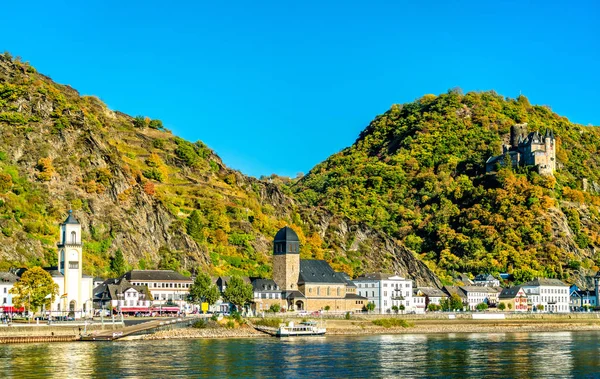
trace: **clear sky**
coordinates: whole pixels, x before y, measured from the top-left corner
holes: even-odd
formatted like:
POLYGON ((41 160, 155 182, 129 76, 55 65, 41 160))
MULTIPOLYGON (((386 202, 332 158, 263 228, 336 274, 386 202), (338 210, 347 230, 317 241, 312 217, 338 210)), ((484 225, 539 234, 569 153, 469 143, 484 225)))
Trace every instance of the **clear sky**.
POLYGON ((252 176, 276 174, 292 176, 309 170, 317 163, 354 142, 360 131, 378 114, 385 112, 391 104, 408 102, 428 93, 438 94, 459 86, 465 91, 493 89, 506 96, 515 97, 521 92, 533 103, 550 105, 552 109, 578 123, 600 125, 600 8, 598 1, 364 1, 286 1, 157 1, 153 0, 53 1, 31 0, 3 2, 0 12, 0 49, 21 57, 43 73, 86 94, 98 96, 114 110, 161 119, 173 133, 192 141, 201 140, 220 154, 226 164, 252 176))

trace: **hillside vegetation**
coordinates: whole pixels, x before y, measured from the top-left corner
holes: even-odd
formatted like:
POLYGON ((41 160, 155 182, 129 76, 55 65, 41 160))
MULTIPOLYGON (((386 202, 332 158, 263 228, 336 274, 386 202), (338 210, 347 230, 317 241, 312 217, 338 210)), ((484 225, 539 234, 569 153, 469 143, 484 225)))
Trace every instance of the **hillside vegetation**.
POLYGON ((0 270, 15 266, 56 265, 56 244, 58 240, 58 224, 64 220, 67 210, 72 208, 84 231, 84 273, 111 277, 120 271, 121 254, 115 254, 120 249, 128 268, 165 268, 187 273, 198 268, 214 274, 233 274, 266 277, 271 276, 271 241, 277 230, 284 225, 291 225, 301 237, 301 257, 326 259, 337 269, 354 276, 368 270, 401 271, 424 284, 436 284, 437 280, 430 270, 401 245, 397 244, 383 233, 330 212, 298 205, 285 186, 248 177, 225 166, 217 155, 200 141, 193 143, 174 136, 160 122, 142 116, 132 117, 109 109, 95 96, 82 96, 73 88, 55 83, 28 64, 5 54, 0 56, 0 270))
POLYGON ((394 237, 421 257, 445 283, 452 282, 458 273, 512 273, 517 283, 538 276, 563 279, 572 282, 581 282, 600 265, 600 169, 600 129, 575 124, 551 111, 550 107, 533 105, 523 96, 511 100, 492 92, 462 94, 460 90, 452 90, 439 96, 427 95, 412 103, 393 106, 390 110, 374 119, 352 146, 330 157, 292 187, 297 197, 306 206, 322 206, 331 211, 365 223, 394 237), (488 157, 499 154, 512 124, 527 122, 530 131, 552 129, 557 137, 557 171, 554 177, 539 176, 531 167, 500 169, 496 175, 485 175, 485 162, 488 157), (588 183, 586 192, 583 187, 584 178, 588 183))

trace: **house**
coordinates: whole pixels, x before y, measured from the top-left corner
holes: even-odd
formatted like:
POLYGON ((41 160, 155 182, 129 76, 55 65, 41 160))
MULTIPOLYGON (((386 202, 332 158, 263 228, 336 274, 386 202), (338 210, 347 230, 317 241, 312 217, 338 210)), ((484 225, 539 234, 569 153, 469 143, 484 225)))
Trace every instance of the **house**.
POLYGON ((172 270, 131 270, 124 274, 120 279, 125 279, 134 286, 147 286, 152 296, 152 302, 154 306, 159 306, 164 310, 171 312, 190 312, 194 309, 193 305, 188 303, 189 290, 193 283, 192 279, 172 270))
POLYGON ((148 314, 152 312, 160 313, 162 310, 159 306, 152 308, 153 298, 151 292, 146 285, 134 285, 124 278, 118 279, 108 279, 94 289, 94 302, 97 310, 112 310, 112 313, 123 313, 134 314, 140 312, 148 314))
POLYGON ((437 288, 431 287, 420 287, 416 289, 413 299, 415 311, 418 313, 423 313, 428 310, 429 304, 440 305, 442 300, 447 298, 448 296, 445 292, 437 288))
POLYGON ((465 285, 472 285, 475 283, 469 278, 470 277, 466 274, 463 273, 459 275, 458 279, 465 285))
POLYGON ((282 295, 288 310, 302 310, 315 311, 327 309, 338 312, 359 311, 365 306, 367 299, 353 293, 354 289, 348 286, 345 276, 335 272, 325 260, 314 260, 300 259, 300 248, 298 235, 292 229, 286 226, 278 231, 274 238, 273 251, 273 280, 282 289, 282 295))
POLYGON ((19 313, 23 311, 23 308, 17 309, 13 306, 12 299, 12 294, 10 294, 10 291, 14 285, 19 279, 18 276, 10 272, 0 272, 0 318, 4 315, 14 313, 19 313))
POLYGON ((271 306, 275 304, 279 305, 282 309, 286 307, 286 303, 283 298, 283 293, 281 289, 273 279, 267 279, 257 278, 250 281, 253 287, 254 297, 251 308, 254 313, 267 311, 271 306))
POLYGON ((528 307, 527 296, 524 289, 520 286, 516 286, 503 289, 499 296, 498 304, 503 303, 506 310, 510 311, 521 312, 527 311, 528 307))
POLYGON ((458 296, 461 300, 465 307, 468 303, 468 299, 466 293, 460 288, 462 287, 454 286, 443 286, 442 291, 446 293, 448 297, 452 297, 453 295, 458 296))
POLYGON ((484 303, 489 306, 496 306, 498 299, 498 291, 492 287, 482 286, 460 286, 460 288, 466 296, 466 304, 470 310, 475 310, 478 304, 484 303))
POLYGON ((473 283, 477 286, 481 286, 498 287, 500 286, 500 281, 492 275, 490 274, 478 274, 474 279, 473 283))
POLYGON ((412 301, 413 289, 412 280, 396 275, 391 275, 379 273, 374 273, 370 274, 366 274, 353 280, 357 288, 358 294, 367 298, 369 303, 375 303, 375 312, 381 314, 390 313, 393 311, 392 307, 397 307, 404 306, 404 310, 414 310, 414 305, 412 301))
POLYGON ((597 306, 596 299, 597 301, 596 290, 582 290, 576 289, 570 291, 570 311, 579 311, 586 310, 586 308, 593 308, 597 306))
POLYGON ((521 285, 527 295, 529 308, 531 310, 542 310, 552 312, 556 312, 565 313, 570 311, 570 305, 569 286, 558 279, 538 278, 521 285))
MULTIPOLYGON (((224 301, 222 297, 220 297, 215 304, 210 307, 210 310, 223 313, 229 313, 233 307, 230 303, 224 301)), ((222 295, 226 289, 231 278, 230 276, 219 276, 212 281, 216 285, 219 292, 222 295)), ((248 284, 252 284, 252 280, 249 277, 243 276, 239 278, 241 278, 244 283, 248 284)), ((256 310, 254 306, 250 308, 256 310)))

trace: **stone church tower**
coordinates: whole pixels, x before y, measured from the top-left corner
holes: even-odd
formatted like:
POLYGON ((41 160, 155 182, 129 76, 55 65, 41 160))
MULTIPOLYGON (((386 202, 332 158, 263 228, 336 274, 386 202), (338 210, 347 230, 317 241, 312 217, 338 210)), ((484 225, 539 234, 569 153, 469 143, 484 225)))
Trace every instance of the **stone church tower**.
POLYGON ((282 291, 294 291, 298 290, 298 283, 300 266, 299 243, 299 239, 296 233, 290 227, 286 226, 278 231, 274 239, 273 262, 273 279, 282 291))
POLYGON ((81 226, 77 219, 73 216, 72 211, 69 211, 69 216, 60 226, 60 241, 58 245, 59 252, 58 253, 59 272, 64 278, 63 284, 59 286, 61 291, 60 295, 60 310, 74 312, 83 308, 86 301, 91 297, 86 291, 82 291, 81 285, 83 273, 82 272, 82 249, 81 226))

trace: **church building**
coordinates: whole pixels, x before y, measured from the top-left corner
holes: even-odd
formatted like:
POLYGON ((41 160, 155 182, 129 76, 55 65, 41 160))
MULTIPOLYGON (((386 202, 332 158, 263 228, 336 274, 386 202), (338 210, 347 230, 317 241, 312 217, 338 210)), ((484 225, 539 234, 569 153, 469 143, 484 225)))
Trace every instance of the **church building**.
POLYGON ((290 228, 286 226, 278 231, 274 239, 273 260, 273 279, 282 292, 282 297, 288 310, 296 310, 319 311, 327 308, 331 311, 345 312, 350 311, 361 311, 367 303, 367 298, 357 295, 355 286, 344 273, 335 272, 325 260, 310 260, 300 259, 300 243, 297 234, 290 228))
POLYGON ((59 294, 51 306, 51 316, 66 316, 76 318, 81 318, 93 315, 93 277, 84 275, 82 271, 83 255, 81 230, 81 226, 70 210, 67 218, 60 226, 60 241, 58 244, 58 267, 45 268, 52 276, 54 281, 59 285, 59 294))

